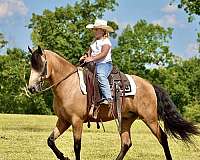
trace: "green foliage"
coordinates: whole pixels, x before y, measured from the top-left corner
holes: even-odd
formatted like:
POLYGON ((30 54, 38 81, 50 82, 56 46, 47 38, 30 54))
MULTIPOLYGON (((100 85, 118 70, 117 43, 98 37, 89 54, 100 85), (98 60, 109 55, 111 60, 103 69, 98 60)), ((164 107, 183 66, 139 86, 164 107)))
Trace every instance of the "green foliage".
MULTIPOLYGON (((66 7, 61 7, 54 9, 56 11, 44 10, 42 15, 33 14, 29 26, 33 30, 32 35, 32 40, 35 45, 40 45, 44 48, 60 53, 67 57, 73 64, 77 63, 80 57, 87 49, 92 40, 92 35, 90 31, 84 27, 90 23, 94 23, 95 18, 101 18, 106 10, 114 10, 114 8, 118 3, 114 0, 100 0, 92 1, 86 0, 82 0, 76 2, 73 6, 68 4, 66 7)), ((108 22, 114 27, 112 28, 117 29, 117 25, 113 22, 108 22)), ((112 36, 116 37, 116 34, 112 34, 112 36)))
POLYGON ((186 110, 184 114, 185 117, 192 121, 199 122, 200 122, 200 101, 195 101, 191 103, 184 107, 187 108, 184 110, 186 110))
POLYGON ((189 0, 181 0, 178 6, 178 8, 183 8, 185 12, 189 15, 189 18, 188 19, 190 23, 192 21, 194 17, 191 16, 194 15, 199 15, 200 17, 200 1, 198 0, 191 0, 193 1, 189 0))
MULTIPOLYGON (((182 61, 181 62, 167 68, 163 68, 155 69, 151 70, 150 75, 151 79, 148 79, 153 83, 162 85, 170 93, 171 97, 177 106, 181 113, 182 113, 188 117, 190 115, 190 119, 194 120, 195 115, 190 114, 192 112, 197 111, 195 114, 199 115, 200 111, 200 109, 195 110, 197 109, 196 104, 200 104, 200 80, 199 82, 200 76, 200 67, 199 69, 200 63, 200 58, 195 57, 188 60, 182 61), (195 108, 190 108, 195 102, 195 108)), ((198 116, 195 119, 197 120, 198 116)), ((199 118, 198 121, 200 120, 199 118)))
POLYGON ((40 95, 34 96, 30 98, 26 95, 24 87, 26 86, 26 84, 30 71, 30 67, 27 62, 28 58, 27 53, 19 49, 13 48, 15 49, 8 49, 6 55, 1 55, 0 58, 0 82, 1 80, 0 89, 0 112, 3 113, 22 113, 43 114, 47 114, 51 113, 51 106, 47 106, 45 101, 43 97, 43 95, 40 95))
POLYGON ((189 15, 188 20, 188 22, 192 22, 195 18, 194 16, 196 15, 199 16, 200 14, 200 1, 198 0, 171 0, 170 4, 172 4, 177 1, 178 1, 178 8, 182 9, 189 15))
POLYGON ((171 39, 171 35, 173 30, 174 29, 170 28, 165 29, 159 25, 149 24, 144 20, 139 20, 136 25, 132 26, 128 25, 127 26, 119 37, 118 43, 118 47, 113 50, 113 58, 115 63, 118 64, 119 68, 123 71, 127 73, 131 73, 138 74, 142 76, 145 76, 148 72, 149 71, 146 66, 147 64, 166 65, 173 64, 174 60, 174 58, 173 54, 169 51, 169 47, 167 44, 170 39, 171 39))
POLYGON ((6 41, 2 33, 0 33, 0 49, 4 47, 8 42, 9 41, 6 41))

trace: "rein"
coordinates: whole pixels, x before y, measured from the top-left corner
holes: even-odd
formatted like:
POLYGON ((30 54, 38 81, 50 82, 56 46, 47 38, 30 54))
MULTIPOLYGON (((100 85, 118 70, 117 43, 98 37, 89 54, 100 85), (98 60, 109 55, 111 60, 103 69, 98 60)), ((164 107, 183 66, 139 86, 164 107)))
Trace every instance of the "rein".
MULTIPOLYGON (((50 86, 42 90, 37 92, 37 93, 41 93, 46 91, 50 89, 55 86, 56 86, 66 79, 70 77, 72 75, 78 71, 77 67, 81 67, 85 65, 86 63, 85 62, 80 65, 76 65, 76 69, 72 72, 57 82, 50 86)), ((47 71, 47 65, 46 54, 45 57, 45 66, 43 71, 41 75, 42 76, 46 77, 47 71)), ((43 83, 44 81, 42 79, 42 77, 40 83, 43 83)))
MULTIPOLYGON (((85 62, 80 65, 76 65, 76 68, 70 73, 55 83, 48 87, 44 89, 42 89, 39 91, 37 91, 37 94, 44 92, 54 87, 55 86, 59 85, 61 82, 68 78, 72 75, 78 71, 77 67, 81 67, 86 64, 85 62)), ((46 79, 47 73, 47 62, 48 64, 45 53, 44 56, 45 61, 43 70, 41 74, 40 73, 41 79, 39 82, 40 87, 41 89, 44 82, 45 77, 46 79)))
POLYGON ((36 93, 39 93, 44 92, 50 89, 55 86, 56 86, 66 79, 70 77, 72 75, 78 71, 76 67, 76 69, 74 71, 67 75, 63 78, 57 82, 47 88, 44 89, 36 93))
MULTIPOLYGON (((41 93, 46 91, 50 89, 55 86, 56 86, 69 77, 76 72, 77 72, 77 68, 76 66, 75 70, 70 73, 63 78, 57 82, 48 87, 37 92, 37 93, 41 93)), ((47 61, 46 56, 44 53, 45 63, 44 68, 41 74, 40 86, 42 86, 43 82, 44 84, 43 77, 45 80, 47 73, 47 61)))

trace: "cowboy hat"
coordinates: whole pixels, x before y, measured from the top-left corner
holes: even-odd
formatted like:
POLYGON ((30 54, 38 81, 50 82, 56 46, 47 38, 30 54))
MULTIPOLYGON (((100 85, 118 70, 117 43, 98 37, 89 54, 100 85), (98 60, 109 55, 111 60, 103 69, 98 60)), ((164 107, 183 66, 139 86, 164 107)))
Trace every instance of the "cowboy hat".
POLYGON ((93 24, 88 24, 86 27, 86 28, 91 29, 96 28, 100 28, 107 31, 108 32, 114 32, 113 28, 107 25, 107 21, 98 19, 94 21, 96 22, 93 24))

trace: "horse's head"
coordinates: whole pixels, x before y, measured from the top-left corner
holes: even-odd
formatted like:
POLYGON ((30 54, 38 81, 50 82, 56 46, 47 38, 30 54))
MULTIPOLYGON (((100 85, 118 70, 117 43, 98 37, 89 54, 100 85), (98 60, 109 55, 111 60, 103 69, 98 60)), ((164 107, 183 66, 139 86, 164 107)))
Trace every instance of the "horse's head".
POLYGON ((32 93, 41 91, 42 87, 43 81, 49 77, 48 74, 48 69, 46 56, 44 52, 40 47, 39 45, 37 49, 33 51, 32 49, 28 47, 29 51, 32 55, 31 56, 31 72, 29 80, 28 90, 32 93))

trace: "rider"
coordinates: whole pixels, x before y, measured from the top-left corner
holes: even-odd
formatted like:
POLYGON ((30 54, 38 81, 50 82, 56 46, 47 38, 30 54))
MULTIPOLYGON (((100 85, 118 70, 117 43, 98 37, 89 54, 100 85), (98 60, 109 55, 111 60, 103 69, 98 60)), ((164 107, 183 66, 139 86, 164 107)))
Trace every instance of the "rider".
POLYGON ((107 25, 107 21, 103 20, 97 19, 94 24, 89 24, 85 27, 92 30, 94 34, 94 39, 91 44, 88 52, 87 55, 82 56, 80 59, 80 60, 84 60, 84 62, 92 62, 92 61, 96 63, 96 73, 97 79, 99 83, 102 96, 101 104, 107 104, 111 103, 112 99, 111 92, 109 84, 108 77, 112 70, 112 66, 111 49, 112 45, 109 38, 109 32, 113 32, 114 31, 113 28, 107 25))

